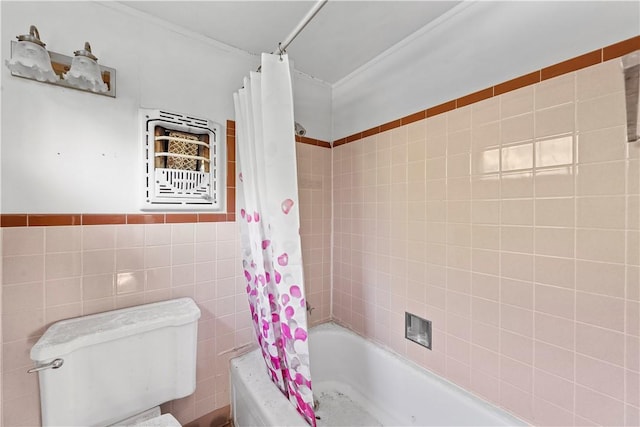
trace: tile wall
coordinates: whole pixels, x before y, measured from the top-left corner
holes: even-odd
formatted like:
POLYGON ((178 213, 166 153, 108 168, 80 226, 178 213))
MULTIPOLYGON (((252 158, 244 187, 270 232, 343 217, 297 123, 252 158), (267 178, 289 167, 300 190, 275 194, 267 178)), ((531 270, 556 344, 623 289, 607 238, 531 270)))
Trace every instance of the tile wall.
POLYGON ((619 59, 614 59, 402 126, 362 138, 333 149, 334 224, 333 316, 354 330, 536 425, 640 425, 640 144, 626 142, 624 87, 619 59), (433 321, 433 348, 432 352, 404 339, 405 310, 433 321))
MULTIPOLYGON (((229 404, 227 360, 238 353, 232 350, 254 341, 253 332, 240 269, 238 228, 234 222, 187 223, 6 227, 2 228, 2 357, 3 426, 32 426, 40 424, 37 376, 25 373, 32 365, 28 352, 49 324, 61 319, 172 298, 186 296, 194 298, 201 310, 197 362, 197 389, 193 395, 166 406, 184 424, 229 404)), ((331 152, 327 149, 307 144, 298 144, 301 217, 301 229, 308 299, 313 308, 310 322, 317 323, 329 319, 330 293, 330 248, 331 152)))

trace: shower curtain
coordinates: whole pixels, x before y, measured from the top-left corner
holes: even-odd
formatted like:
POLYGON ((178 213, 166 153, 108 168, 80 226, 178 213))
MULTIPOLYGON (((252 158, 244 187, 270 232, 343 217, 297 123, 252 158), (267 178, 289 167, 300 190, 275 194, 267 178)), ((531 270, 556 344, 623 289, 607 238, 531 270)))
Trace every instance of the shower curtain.
POLYGON ((311 426, 315 426, 309 362, 309 355, 301 244, 299 233, 299 213, 292 91, 288 55, 262 54, 261 74, 253 72, 244 81, 244 88, 234 94, 237 150, 237 175, 236 186, 238 221, 240 225, 242 259, 250 310, 257 339, 270 377, 311 426))

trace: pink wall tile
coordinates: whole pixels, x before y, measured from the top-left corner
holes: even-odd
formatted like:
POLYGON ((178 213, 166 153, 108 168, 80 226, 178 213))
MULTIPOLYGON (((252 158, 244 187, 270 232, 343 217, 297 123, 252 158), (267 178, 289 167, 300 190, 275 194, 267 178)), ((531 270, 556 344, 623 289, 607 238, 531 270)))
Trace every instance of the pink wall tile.
POLYGON ((625 262, 625 244, 624 246, 625 232, 618 230, 590 229, 578 229, 576 235, 576 257, 586 260, 621 263, 625 262))
POLYGON ((84 227, 82 230, 82 246, 83 250, 88 250, 111 249, 115 248, 116 232, 116 228, 106 225, 97 225, 92 227, 84 227))
POLYGON ((36 227, 19 227, 15 228, 7 228, 3 229, 2 252, 4 256, 27 255, 42 254, 44 251, 44 228, 36 227))
POLYGON ((618 332, 589 325, 580 323, 576 323, 576 352, 620 366, 624 366, 625 360, 625 339, 624 335, 618 332))
POLYGON ((2 315, 14 314, 26 311, 40 310, 44 308, 44 295, 42 282, 33 282, 9 286, 4 286, 2 290, 2 315))
POLYGON ((528 337, 533 337, 534 319, 533 311, 528 310, 504 304, 500 307, 500 326, 504 329, 528 337))
POLYGON ((619 385, 624 383, 625 373, 623 368, 613 365, 591 358, 580 355, 576 355, 576 382, 579 384, 597 391, 619 400, 624 400, 625 391, 619 385))
POLYGON ((533 366, 522 363, 508 357, 502 357, 500 360, 500 379, 525 391, 529 392, 533 392, 533 366))
POLYGON ((5 425, 16 426, 27 426, 40 425, 40 408, 38 396, 33 394, 29 394, 21 397, 13 398, 5 395, 3 421, 5 425))
POLYGON ((546 343, 572 350, 574 349, 575 323, 571 320, 553 316, 542 313, 535 313, 534 322, 535 327, 534 333, 535 339, 546 343))
POLYGON ((636 336, 640 336, 640 303, 633 301, 626 301, 626 319, 625 332, 630 335, 636 336))
POLYGON ((462 363, 457 360, 451 358, 447 358, 446 363, 446 375, 455 383, 460 386, 464 388, 470 388, 470 381, 471 373, 469 365, 462 363))
POLYGON ((574 289, 576 281, 575 276, 575 260, 572 258, 565 258, 542 256, 536 256, 534 262, 534 271, 536 282, 543 284, 551 285, 570 289, 574 289))
POLYGON ((473 273, 471 277, 472 295, 478 297, 495 301, 498 301, 500 297, 500 278, 497 276, 480 274, 478 273, 473 273))
POLYGON ((507 226, 505 227, 501 227, 500 240, 501 249, 505 251, 514 252, 533 253, 534 247, 534 235, 532 227, 514 226, 507 226))
POLYGON ((52 252, 74 252, 82 250, 82 228, 75 226, 61 226, 59 227, 45 227, 46 245, 45 249, 47 253, 52 252))
POLYGON ((497 353, 500 352, 500 332, 498 327, 478 322, 472 322, 472 329, 473 333, 472 338, 472 343, 497 353))
POLYGON ((573 411, 574 403, 574 386, 573 382, 538 369, 534 369, 534 395, 543 400, 567 411, 573 411))
POLYGON ((576 289, 587 292, 607 295, 614 297, 624 297, 625 289, 625 269, 623 264, 616 264, 577 260, 576 263, 576 289))
POLYGON ((115 249, 104 249, 102 250, 98 250, 86 251, 82 253, 82 270, 83 274, 108 274, 114 272, 115 268, 115 249))
POLYGON ((486 400, 495 404, 499 404, 500 398, 500 380, 497 378, 486 374, 481 371, 471 368, 470 383, 469 388, 474 392, 486 400))
POLYGON ((574 119, 575 111, 575 105, 571 103, 538 110, 535 113, 535 134, 536 138, 556 136, 573 132, 575 127, 574 119))
POLYGON ((534 295, 533 291, 534 287, 532 283, 502 278, 500 282, 500 298, 503 303, 521 307, 528 309, 532 309, 534 305, 534 295))
POLYGON ((522 172, 503 173, 501 177, 501 192, 500 196, 504 199, 525 198, 533 197, 534 187, 534 174, 529 171, 520 171, 522 172))
POLYGON ((59 253, 47 253, 45 256, 45 279, 49 280, 74 277, 80 276, 82 272, 82 267, 81 252, 63 252, 59 253))
POLYGON ((558 347, 537 341, 535 343, 535 367, 542 370, 569 380, 574 380, 574 366, 574 352, 558 347))
POLYGON ((44 283, 45 293, 45 303, 46 307, 50 307, 58 305, 73 303, 81 300, 81 277, 73 277, 71 278, 59 279, 47 281, 44 283))
POLYGON ((116 271, 121 272, 135 270, 144 270, 144 254, 145 252, 143 247, 133 247, 131 248, 126 248, 116 249, 115 256, 115 265, 116 271))
POLYGON ((526 364, 533 365, 534 355, 534 343, 531 338, 512 333, 501 329, 500 336, 500 348, 501 354, 526 364))
POLYGON ((589 132, 582 132, 578 138, 577 151, 579 162, 583 164, 619 160, 625 160, 625 149, 615 142, 623 138, 626 131, 624 126, 618 126, 616 127, 601 129, 589 132))
POLYGON ((3 334, 2 338, 5 343, 8 342, 26 338, 30 338, 40 336, 44 331, 44 309, 32 309, 32 310, 3 314, 2 316, 3 334))
POLYGON ((80 316, 83 314, 82 309, 82 302, 76 302, 74 303, 66 304, 47 307, 45 311, 45 324, 49 325, 60 320, 67 319, 80 316))
POLYGON ((517 280, 526 281, 533 280, 534 276, 534 255, 508 252, 501 252, 500 257, 500 272, 503 277, 517 280))
POLYGON ((500 375, 500 359, 499 354, 483 347, 472 345, 471 348, 471 362, 472 372, 477 371, 483 372, 493 377, 498 378, 500 375))
POLYGON ((575 245, 574 242, 575 236, 575 232, 573 228, 562 228, 536 227, 534 231, 535 247, 535 253, 541 255, 564 257, 573 257, 575 245))
POLYGON ((623 299, 609 297, 601 295, 597 295, 581 292, 576 292, 576 320, 582 322, 622 332, 625 326, 625 304, 623 299))
POLYGON ((626 405, 625 410, 625 426, 630 427, 640 425, 640 408, 635 406, 626 405))
POLYGON ((500 405, 504 407, 508 410, 519 415, 522 419, 529 420, 533 418, 533 398, 532 394, 522 390, 503 381, 500 384, 500 405))
POLYGON ((537 284, 535 287, 535 310, 552 315, 573 320, 574 316, 574 308, 575 292, 565 289, 537 284))
POLYGON ((605 395, 581 386, 576 386, 576 400, 575 404, 576 410, 576 414, 601 425, 623 425, 624 421, 624 403, 613 399, 605 395))
POLYGON ((575 97, 575 73, 570 73, 552 79, 546 80, 534 86, 535 92, 535 98, 536 108, 544 108, 565 103, 574 101, 575 97))
POLYGON ((640 373, 629 370, 625 370, 625 401, 630 405, 640 407, 640 373))
POLYGON ((145 225, 123 225, 116 228, 116 248, 127 248, 140 247, 144 246, 145 242, 145 225))
POLYGON ((41 281, 44 277, 44 255, 21 255, 19 256, 7 256, 3 257, 2 279, 3 285, 9 285, 30 282, 41 281))
POLYGON ((576 126, 578 131, 587 131, 624 125, 626 123, 625 116, 625 106, 624 102, 620 102, 621 97, 624 92, 620 91, 619 93, 610 94, 597 98, 585 100, 577 103, 577 115, 576 126))
POLYGON ((154 246, 167 245, 171 244, 171 224, 151 224, 146 226, 145 227, 145 246, 154 246))
POLYGON ((558 168, 537 170, 535 174, 535 193, 536 197, 570 197, 574 195, 574 169, 571 167, 556 167, 558 168))
POLYGON ((563 427, 573 425, 574 416, 571 410, 564 410, 540 398, 534 397, 533 404, 533 419, 535 420, 535 424, 541 426, 550 426, 563 427))
POLYGON ((635 337, 627 335, 625 338, 625 356, 626 364, 627 368, 637 372, 640 371, 640 338, 635 337))
POLYGON ((494 326, 498 326, 500 321, 499 303, 493 301, 474 297, 472 300, 472 318, 474 321, 494 326))
POLYGON ((543 226, 572 227, 574 224, 575 210, 574 206, 575 202, 574 198, 538 198, 535 202, 535 224, 538 226, 543 226))
POLYGON ((576 195, 581 196, 606 196, 624 194, 625 184, 625 177, 624 162, 609 162, 605 163, 592 163, 579 165, 577 169, 576 182, 576 195))

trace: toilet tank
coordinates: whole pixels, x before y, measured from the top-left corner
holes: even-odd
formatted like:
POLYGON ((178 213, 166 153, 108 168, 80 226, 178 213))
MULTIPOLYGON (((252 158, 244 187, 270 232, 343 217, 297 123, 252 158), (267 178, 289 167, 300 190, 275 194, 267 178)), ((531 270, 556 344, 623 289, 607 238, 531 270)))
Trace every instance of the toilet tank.
POLYGON ((168 401, 190 395, 195 391, 197 328, 200 310, 191 298, 180 298, 60 321, 52 325, 31 349, 31 358, 39 367, 56 359, 63 359, 63 365, 56 369, 45 369, 38 372, 39 378, 42 418, 43 426, 102 426, 111 424, 168 401))

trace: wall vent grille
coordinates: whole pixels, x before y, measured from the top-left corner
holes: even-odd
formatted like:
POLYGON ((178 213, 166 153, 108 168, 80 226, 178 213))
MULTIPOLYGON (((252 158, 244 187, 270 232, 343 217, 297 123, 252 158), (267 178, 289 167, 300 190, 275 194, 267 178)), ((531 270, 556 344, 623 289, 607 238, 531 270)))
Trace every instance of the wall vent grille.
POLYGON ((223 137, 221 125, 206 119, 160 110, 140 109, 140 119, 143 137, 144 159, 144 197, 143 210, 198 210, 223 211, 223 193, 225 186, 219 179, 225 175, 221 169, 225 166, 223 137))

